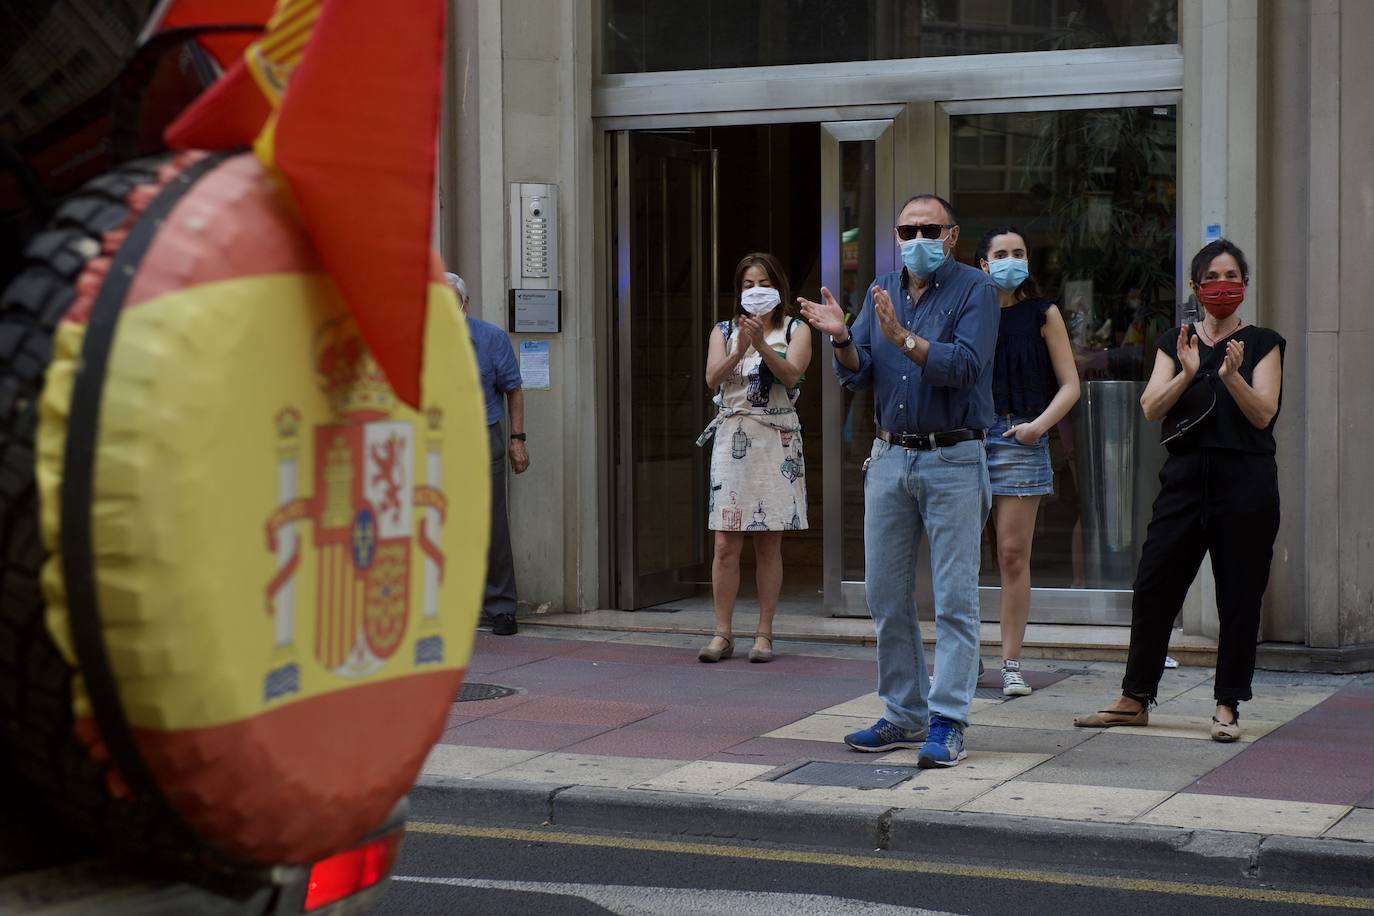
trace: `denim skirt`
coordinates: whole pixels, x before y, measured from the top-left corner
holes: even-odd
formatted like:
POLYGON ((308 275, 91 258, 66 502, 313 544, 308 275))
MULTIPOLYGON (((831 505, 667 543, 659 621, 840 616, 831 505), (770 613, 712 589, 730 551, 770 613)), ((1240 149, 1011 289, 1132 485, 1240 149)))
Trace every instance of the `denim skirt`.
POLYGON ((988 431, 986 440, 988 469, 991 491, 994 496, 1043 496, 1053 493, 1053 478, 1048 443, 1048 434, 1042 436, 1033 445, 1022 445, 1013 437, 1004 437, 1004 433, 1014 425, 1029 422, 1033 417, 997 416, 988 431))

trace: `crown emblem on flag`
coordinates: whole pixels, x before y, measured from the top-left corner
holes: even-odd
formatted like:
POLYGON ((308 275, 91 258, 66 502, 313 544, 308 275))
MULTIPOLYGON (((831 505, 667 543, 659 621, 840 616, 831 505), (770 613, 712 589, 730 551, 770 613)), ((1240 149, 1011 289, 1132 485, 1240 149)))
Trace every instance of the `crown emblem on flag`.
POLYGON ((397 399, 385 375, 350 321, 341 319, 326 326, 317 341, 315 363, 317 376, 334 409, 336 416, 360 419, 389 415, 397 406, 397 399))

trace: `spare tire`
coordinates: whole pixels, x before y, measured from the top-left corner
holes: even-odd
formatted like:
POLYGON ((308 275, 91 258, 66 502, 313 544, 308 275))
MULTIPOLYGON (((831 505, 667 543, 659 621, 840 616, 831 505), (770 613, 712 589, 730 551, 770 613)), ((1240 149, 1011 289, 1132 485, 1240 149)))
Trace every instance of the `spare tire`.
POLYGON ((0 700, 18 765, 67 815, 110 838, 225 864, 307 863, 354 843, 382 821, 409 788, 443 726, 469 656, 484 573, 489 492, 484 419, 475 363, 458 307, 432 257, 420 412, 398 403, 308 241, 283 186, 248 153, 226 157, 192 153, 136 162, 96 181, 61 209, 54 228, 29 245, 26 268, 0 298, 0 700), (465 518, 448 520, 450 493, 465 518))

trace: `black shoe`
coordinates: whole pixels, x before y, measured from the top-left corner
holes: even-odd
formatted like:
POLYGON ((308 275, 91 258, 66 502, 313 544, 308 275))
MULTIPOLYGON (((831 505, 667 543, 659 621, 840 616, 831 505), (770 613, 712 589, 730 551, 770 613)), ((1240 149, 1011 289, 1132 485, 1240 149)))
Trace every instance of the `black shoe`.
POLYGON ((514 614, 501 614, 492 616, 492 634, 501 636, 514 635, 518 632, 518 628, 514 614))

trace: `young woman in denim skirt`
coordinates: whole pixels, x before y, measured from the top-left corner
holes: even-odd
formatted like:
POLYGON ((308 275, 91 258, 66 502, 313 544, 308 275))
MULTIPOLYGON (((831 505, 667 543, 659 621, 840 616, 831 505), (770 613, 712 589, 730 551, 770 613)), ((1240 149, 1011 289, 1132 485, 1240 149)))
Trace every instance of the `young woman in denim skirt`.
POLYGON ((1020 671, 1020 654, 1029 612, 1031 547, 1040 498, 1054 492, 1047 432, 1064 418, 1079 398, 1079 380, 1064 319, 1055 305, 1042 297, 1029 273, 1028 252, 1024 236, 1013 226, 998 226, 985 233, 975 257, 997 286, 1001 313, 994 363, 993 396, 996 416, 986 438, 988 471, 994 503, 992 514, 1001 579, 1000 622, 1003 656, 1003 695, 1024 696, 1033 692, 1020 671))

